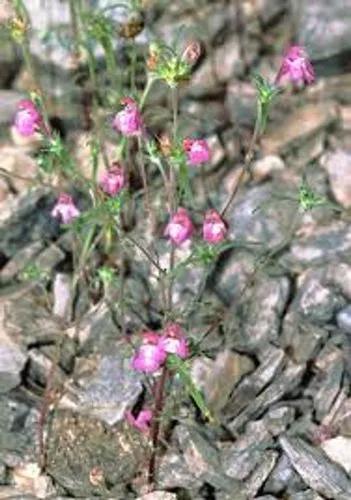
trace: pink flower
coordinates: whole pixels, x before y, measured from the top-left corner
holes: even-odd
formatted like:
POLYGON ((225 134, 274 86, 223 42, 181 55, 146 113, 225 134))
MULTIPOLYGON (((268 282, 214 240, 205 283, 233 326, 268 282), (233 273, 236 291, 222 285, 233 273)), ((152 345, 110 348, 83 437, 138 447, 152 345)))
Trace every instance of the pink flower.
POLYGON ((189 356, 189 352, 187 340, 186 341, 185 333, 179 324, 175 323, 169 323, 165 328, 160 342, 166 352, 169 353, 178 355, 180 358, 184 359, 189 356))
POLYGON ((226 236, 227 230, 227 226, 217 211, 213 209, 206 211, 202 230, 204 240, 211 244, 216 244, 221 242, 226 236))
POLYGON ((186 153, 188 161, 190 165, 195 166, 200 165, 206 163, 210 160, 211 156, 209 145, 205 139, 190 139, 188 138, 183 140, 183 147, 186 153))
POLYGON ((191 220, 186 209, 180 207, 173 215, 167 225, 165 229, 164 235, 169 237, 175 245, 181 245, 185 241, 190 238, 193 232, 194 228, 191 220))
POLYGON ((131 411, 127 411, 125 415, 126 419, 130 425, 131 425, 142 432, 147 433, 150 429, 150 424, 153 416, 153 412, 148 409, 144 409, 146 410, 141 410, 135 418, 131 411))
POLYGON ((33 135, 39 129, 42 124, 42 117, 39 111, 32 101, 23 99, 19 102, 14 122, 14 126, 19 134, 25 137, 29 137, 33 135))
POLYGON ((160 343, 160 336, 154 332, 150 331, 143 333, 143 338, 141 346, 138 349, 132 360, 132 367, 137 371, 148 373, 153 373, 159 370, 159 369, 166 360, 167 354, 163 347, 160 343))
POLYGON ((72 220, 80 215, 80 211, 75 205, 71 196, 65 193, 61 193, 51 213, 52 216, 59 219, 64 224, 69 224, 72 220))
POLYGON ((141 134, 143 129, 143 122, 141 114, 137 104, 133 99, 129 97, 122 99, 121 103, 124 105, 124 109, 123 109, 117 113, 113 121, 113 128, 120 133, 125 136, 137 136, 141 134))
POLYGON ((110 196, 114 196, 119 193, 125 184, 125 177, 123 169, 119 165, 118 163, 114 163, 111 168, 106 171, 103 175, 100 181, 100 185, 103 191, 110 196))
POLYGON ((307 85, 313 83, 315 79, 315 75, 313 67, 303 47, 297 45, 293 45, 287 50, 285 54, 280 68, 275 81, 276 85, 283 85, 290 82, 295 86, 301 86, 305 84, 307 85))

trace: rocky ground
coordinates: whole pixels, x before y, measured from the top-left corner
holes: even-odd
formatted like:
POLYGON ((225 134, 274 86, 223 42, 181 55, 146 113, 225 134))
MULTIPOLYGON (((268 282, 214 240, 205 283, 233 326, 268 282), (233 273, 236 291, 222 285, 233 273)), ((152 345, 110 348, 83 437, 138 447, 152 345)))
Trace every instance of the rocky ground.
MULTIPOLYGON (((190 84, 181 90, 182 129, 210 136, 215 155, 205 174, 205 189, 199 181, 198 198, 208 197, 215 205, 223 202, 239 170, 249 142, 255 114, 255 94, 249 77, 253 69, 274 78, 283 49, 292 39, 306 46, 317 71, 317 83, 302 92, 279 96, 267 130, 256 152, 252 179, 245 184, 227 215, 232 240, 239 244, 222 255, 217 266, 209 270, 203 293, 207 312, 193 312, 194 336, 209 331, 192 366, 193 377, 203 390, 217 422, 205 424, 185 397, 161 458, 157 492, 138 496, 144 500, 203 499, 230 499, 351 500, 351 227, 350 223, 351 193, 351 4, 344 0, 259 0, 227 1, 187 0, 159 9, 148 5, 146 29, 137 39, 141 46, 156 34, 172 40, 182 24, 202 39, 206 50, 190 84), (318 195, 330 201, 308 211, 298 210, 297 196, 302 177, 318 195), (252 278, 257 265, 256 242, 272 251, 252 278)), ((0 498, 136 498, 147 445, 123 421, 124 410, 133 406, 143 392, 142 378, 129 369, 130 348, 122 337, 114 289, 94 300, 83 287, 75 304, 75 324, 66 322, 74 242, 72 232, 63 232, 49 216, 55 195, 47 186, 35 187, 28 181, 36 175, 35 145, 20 143, 9 131, 16 104, 29 82, 17 50, 4 42, 0 57, 1 64, 0 87, 0 169, 18 177, 0 176, 0 286, 0 498), (38 467, 40 421, 46 416, 49 423, 45 474, 38 467), (43 414, 44 388, 50 385, 46 393, 47 416, 43 414)), ((89 132, 82 130, 82 111, 64 48, 53 39, 43 47, 43 31, 53 22, 64 32, 69 15, 65 2, 50 0, 48 9, 43 9, 41 0, 27 1, 35 27, 32 50, 41 69, 42 79, 50 97, 50 111, 84 170, 89 132)), ((154 289, 146 270, 134 256, 125 285, 132 295, 128 310, 127 325, 130 330, 153 322, 154 289)), ((174 289, 174 301, 190 303, 201 287, 200 270, 195 268, 174 289)), ((151 94, 149 110, 164 106, 165 97, 160 87, 151 94)), ((109 0, 91 2, 105 7, 109 0)))

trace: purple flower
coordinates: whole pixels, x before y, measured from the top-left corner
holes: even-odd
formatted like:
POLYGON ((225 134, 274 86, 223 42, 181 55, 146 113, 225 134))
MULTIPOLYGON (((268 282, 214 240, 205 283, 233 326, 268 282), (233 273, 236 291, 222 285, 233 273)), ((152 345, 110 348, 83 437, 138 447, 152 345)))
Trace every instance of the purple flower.
POLYGON ((188 344, 186 338, 185 333, 179 324, 175 323, 169 323, 165 328, 162 336, 160 342, 166 352, 171 354, 175 354, 183 359, 188 358, 189 354, 188 344))
POLYGON ((141 410, 135 418, 131 411, 127 411, 125 415, 126 419, 130 425, 131 425, 140 431, 144 433, 145 433, 149 432, 150 428, 151 420, 152 422, 153 413, 152 411, 148 409, 143 409, 145 410, 141 410))
POLYGON ((141 113, 136 102, 132 98, 127 97, 127 98, 122 99, 121 103, 125 106, 123 109, 117 113, 113 121, 113 128, 120 133, 125 136, 138 136, 142 133, 143 129, 143 122, 142 118, 141 113))
POLYGON ((181 245, 185 241, 190 238, 193 232, 194 228, 191 220, 186 209, 180 207, 173 215, 167 225, 165 229, 164 235, 169 237, 176 246, 181 245))
POLYGON ((119 193, 125 184, 125 177, 123 169, 119 165, 118 163, 114 163, 111 168, 106 171, 101 178, 100 185, 103 191, 110 196, 114 196, 119 193))
POLYGON ((210 160, 211 156, 209 145, 205 139, 190 139, 188 138, 183 140, 183 147, 185 151, 188 161, 191 166, 197 166, 206 163, 210 160))
POLYGON ((64 224, 69 224, 72 220, 80 215, 80 211, 75 205, 71 196, 65 193, 61 193, 56 203, 51 212, 52 216, 59 219, 64 224))
POLYGON ((20 101, 17 107, 17 111, 15 116, 14 125, 16 129, 19 134, 25 137, 29 137, 33 135, 37 131, 38 131, 42 124, 42 117, 39 111, 32 101, 24 99, 20 101))
POLYGON ((203 232, 203 239, 211 244, 216 244, 221 242, 226 236, 227 230, 227 226, 217 211, 213 209, 206 211, 202 230, 203 232))
POLYGON ((137 371, 148 373, 154 373, 159 370, 159 369, 166 360, 167 354, 163 347, 160 343, 160 337, 157 333, 150 331, 143 333, 142 338, 142 343, 135 354, 132 360, 132 367, 137 371))
POLYGON ((297 45, 293 45, 286 51, 280 68, 275 81, 276 85, 283 85, 290 82, 293 85, 299 87, 305 84, 307 85, 313 83, 315 79, 315 75, 313 67, 303 47, 297 45))

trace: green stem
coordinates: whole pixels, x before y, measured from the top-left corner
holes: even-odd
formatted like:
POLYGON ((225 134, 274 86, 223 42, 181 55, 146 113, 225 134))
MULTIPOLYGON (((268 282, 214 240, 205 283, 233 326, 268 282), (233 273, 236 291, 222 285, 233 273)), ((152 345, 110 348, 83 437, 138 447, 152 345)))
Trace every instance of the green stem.
POLYGON ((221 216, 224 217, 227 211, 232 203, 239 188, 243 180, 246 173, 250 171, 251 163, 253 158, 254 150, 255 146, 260 135, 260 118, 258 113, 256 118, 254 130, 245 159, 243 168, 242 168, 238 178, 235 183, 224 206, 224 207, 221 211, 221 216))
POLYGON ((131 43, 131 82, 130 82, 132 93, 136 94, 136 74, 137 56, 136 45, 134 39, 133 39, 131 43))
MULTIPOLYGON (((112 84, 115 87, 117 95, 120 96, 121 94, 121 82, 120 80, 114 53, 113 46, 111 40, 107 40, 102 44, 105 54, 107 70, 112 84)), ((118 96, 116 100, 118 102, 118 96)))
POLYGON ((143 110, 146 100, 155 81, 156 81, 154 78, 148 77, 148 79, 143 93, 139 102, 139 107, 141 111, 143 110))

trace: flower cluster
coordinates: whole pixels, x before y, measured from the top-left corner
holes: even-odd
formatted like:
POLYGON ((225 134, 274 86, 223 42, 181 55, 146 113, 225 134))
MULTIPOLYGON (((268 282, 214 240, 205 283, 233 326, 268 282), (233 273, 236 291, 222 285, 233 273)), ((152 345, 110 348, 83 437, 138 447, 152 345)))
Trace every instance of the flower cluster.
MULTIPOLYGON (((185 208, 180 207, 171 217, 164 231, 164 235, 169 238, 174 245, 179 246, 183 244, 186 241, 190 239, 194 232, 194 226, 188 212, 185 208)), ((203 223, 202 232, 203 239, 210 244, 217 244, 221 242, 225 239, 227 232, 227 225, 217 211, 213 209, 211 209, 206 212, 203 223)))
POLYGON ((132 367, 137 371, 150 374, 157 372, 160 368, 166 362, 168 354, 174 354, 183 359, 187 358, 189 354, 188 344, 183 329, 176 323, 171 323, 166 326, 161 334, 159 334, 153 331, 147 331, 142 333, 142 342, 135 354, 132 360, 132 367))
POLYGON ((149 53, 149 57, 147 62, 147 66, 154 79, 159 79, 163 80, 171 87, 175 87, 181 82, 189 79, 191 74, 192 69, 198 60, 201 54, 201 47, 198 41, 189 41, 180 56, 174 52, 171 48, 155 43, 150 44, 149 53))

